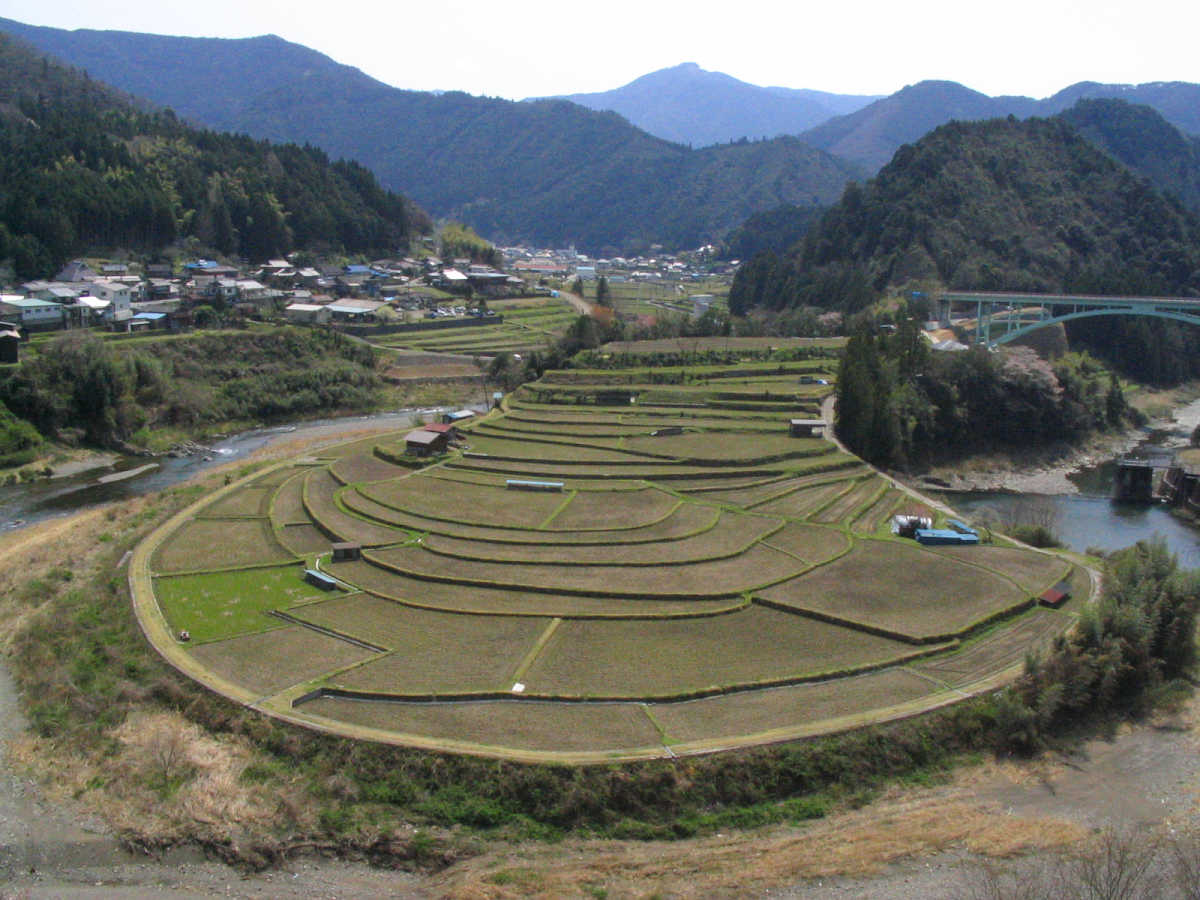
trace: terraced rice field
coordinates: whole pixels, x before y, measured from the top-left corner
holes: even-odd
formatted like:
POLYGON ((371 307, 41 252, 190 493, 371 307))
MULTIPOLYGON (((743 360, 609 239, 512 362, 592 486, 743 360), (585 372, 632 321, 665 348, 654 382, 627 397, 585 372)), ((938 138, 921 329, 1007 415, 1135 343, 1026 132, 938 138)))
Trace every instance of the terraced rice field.
MULTIPOLYGON (((801 736, 917 712, 1007 675, 1026 653, 1071 625, 1073 613, 1034 607, 1034 597, 1064 577, 1086 594, 1088 575, 1059 557, 1001 543, 970 548, 924 548, 888 533, 891 512, 921 503, 822 439, 788 437, 788 418, 812 416, 813 393, 797 374, 818 359, 781 373, 753 364, 670 372, 677 384, 653 384, 653 371, 563 370, 508 397, 505 407, 464 430, 467 453, 420 472, 397 466, 373 451, 402 445, 402 434, 357 441, 230 486, 151 539, 131 566, 146 585, 148 632, 179 667, 231 696, 290 719, 354 736, 517 758, 588 762, 678 754, 801 736), (318 568, 336 581, 331 592, 306 582, 304 569, 318 568), (332 543, 361 544, 361 557, 333 561, 332 543), (508 479, 554 482, 544 490, 515 489, 508 479), (639 392, 633 404, 609 394, 631 386, 639 392)), ((514 319, 548 324, 546 309, 515 309, 514 319)))
POLYGON ((496 319, 469 320, 469 325, 401 332, 383 336, 375 341, 390 347, 441 353, 490 355, 499 352, 527 352, 544 349, 548 344, 561 337, 577 315, 568 302, 557 298, 534 299, 497 303, 494 311, 498 313, 496 319))

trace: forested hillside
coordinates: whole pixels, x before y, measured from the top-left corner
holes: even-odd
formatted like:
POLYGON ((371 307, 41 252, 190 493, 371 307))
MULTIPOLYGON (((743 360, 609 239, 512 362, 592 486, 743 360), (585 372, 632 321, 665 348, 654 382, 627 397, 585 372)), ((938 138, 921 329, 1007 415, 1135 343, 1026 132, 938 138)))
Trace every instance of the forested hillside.
POLYGON ((894 335, 883 335, 864 324, 849 338, 838 374, 836 427, 839 435, 853 451, 876 464, 908 468, 976 452, 1021 451, 1062 441, 1072 441, 1098 430, 1124 428, 1135 416, 1127 405, 1118 381, 1087 355, 1070 354, 1051 363, 1041 359, 1030 347, 1013 347, 997 354, 980 347, 961 353, 932 353, 913 319, 904 318, 894 335))
POLYGON ((850 185, 841 200, 789 255, 760 257, 739 272, 730 296, 731 309, 738 312, 754 306, 781 308, 797 305, 831 306, 853 311, 870 303, 887 287, 939 285, 955 289, 1101 293, 1200 294, 1200 220, 1098 149, 1061 120, 1006 120, 949 124, 897 152, 896 158, 865 186, 850 185))
POLYGON ((181 435, 206 426, 243 421, 255 422, 311 414, 370 409, 380 400, 382 386, 371 347, 332 331, 275 329, 267 331, 201 333, 168 341, 145 343, 113 343, 76 330, 59 335, 40 353, 0 373, 0 461, 38 442, 38 432, 47 438, 110 447, 153 442, 155 429, 173 429, 181 435))
POLYGON ((1185 135, 1150 107, 1113 99, 1082 100, 1059 116, 1090 141, 1138 174, 1146 178, 1163 193, 1174 196, 1193 211, 1200 211, 1200 138, 1185 135))
POLYGON ((718 239, 753 213, 785 204, 813 205, 833 203, 848 180, 862 175, 860 169, 791 138, 694 150, 647 135, 615 114, 595 112, 564 101, 513 102, 458 93, 432 94, 391 88, 318 53, 273 37, 231 40, 164 37, 117 32, 65 31, 0 20, 0 27, 118 87, 174 109, 181 116, 209 126, 272 140, 311 143, 333 155, 355 159, 369 167, 386 187, 403 192, 435 214, 461 220, 492 240, 560 244, 574 242, 591 251, 638 250, 656 242, 683 248, 718 239))
POLYGON ((47 276, 74 254, 122 249, 153 253, 182 237, 195 236, 208 249, 257 261, 298 248, 372 254, 391 253, 431 227, 428 218, 408 200, 383 190, 368 170, 353 162, 331 162, 320 150, 198 130, 180 123, 172 113, 151 111, 86 75, 51 63, 17 40, 0 33, 0 261, 9 260, 18 277, 47 276))

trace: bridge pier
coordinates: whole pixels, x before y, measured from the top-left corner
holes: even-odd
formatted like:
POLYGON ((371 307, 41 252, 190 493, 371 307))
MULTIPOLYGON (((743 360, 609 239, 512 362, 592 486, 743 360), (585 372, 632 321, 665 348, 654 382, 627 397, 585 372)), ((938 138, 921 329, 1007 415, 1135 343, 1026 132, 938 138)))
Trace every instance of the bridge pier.
POLYGON ((1123 459, 1118 462, 1118 466, 1114 483, 1114 499, 1119 501, 1149 503, 1153 502, 1154 467, 1150 461, 1136 459, 1123 459))

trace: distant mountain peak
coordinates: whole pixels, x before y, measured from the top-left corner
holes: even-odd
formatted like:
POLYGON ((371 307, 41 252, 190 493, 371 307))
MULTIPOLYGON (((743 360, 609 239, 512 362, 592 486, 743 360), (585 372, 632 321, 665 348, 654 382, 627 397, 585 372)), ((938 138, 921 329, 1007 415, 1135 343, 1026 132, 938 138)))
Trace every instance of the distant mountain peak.
POLYGON ((747 138, 765 138, 797 134, 820 122, 867 104, 875 97, 860 97, 807 90, 756 86, 721 72, 707 70, 691 61, 650 72, 612 91, 568 95, 562 98, 591 109, 617 112, 639 128, 667 140, 699 147, 747 138))

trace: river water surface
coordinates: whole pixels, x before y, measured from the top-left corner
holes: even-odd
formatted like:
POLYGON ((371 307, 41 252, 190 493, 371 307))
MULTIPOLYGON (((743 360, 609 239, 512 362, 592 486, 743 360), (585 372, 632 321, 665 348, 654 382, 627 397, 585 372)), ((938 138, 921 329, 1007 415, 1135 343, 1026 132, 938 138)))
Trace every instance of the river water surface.
POLYGON ((207 469, 243 458, 272 443, 309 434, 329 433, 332 437, 340 430, 376 424, 404 428, 423 416, 439 413, 441 409, 408 409, 368 416, 315 420, 288 425, 250 430, 209 443, 210 451, 175 458, 161 457, 150 460, 138 457, 122 458, 112 466, 88 470, 78 475, 0 487, 0 531, 62 515, 102 503, 127 499, 171 487, 207 469))
MULTIPOLYGON (((1116 461, 1109 461, 1101 465, 1084 469, 1069 476, 1079 493, 1048 495, 978 492, 945 494, 944 501, 969 517, 990 508, 1002 522, 1019 513, 1019 507, 1033 500, 1054 511, 1054 531, 1071 550, 1083 551, 1090 547, 1111 551, 1160 535, 1178 557, 1181 566, 1200 569, 1200 529, 1177 518, 1165 504, 1143 504, 1119 503, 1112 500, 1116 461)), ((1187 445, 1193 429, 1200 423, 1200 400, 1177 410, 1173 421, 1148 430, 1145 438, 1127 456, 1157 456, 1166 451, 1187 445)))

